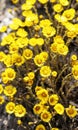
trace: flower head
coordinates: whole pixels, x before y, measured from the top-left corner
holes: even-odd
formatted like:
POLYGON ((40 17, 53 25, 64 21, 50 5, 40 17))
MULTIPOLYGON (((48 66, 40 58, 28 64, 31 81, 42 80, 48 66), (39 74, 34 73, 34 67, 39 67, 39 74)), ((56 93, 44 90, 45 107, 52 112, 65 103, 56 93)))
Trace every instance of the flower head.
POLYGON ((23 51, 23 55, 26 60, 28 60, 32 59, 33 55, 33 53, 31 49, 26 49, 23 51))
POLYGON ((46 103, 48 100, 49 94, 48 96, 48 91, 45 89, 40 89, 40 90, 36 92, 37 98, 39 99, 44 103, 46 103))
POLYGON ((14 113, 16 117, 21 117, 25 116, 26 112, 26 109, 23 105, 19 104, 15 106, 15 110, 14 113))
POLYGON ((59 99, 57 95, 56 94, 52 94, 49 98, 49 104, 53 106, 57 103, 59 99))
POLYGON ((56 114, 63 115, 64 111, 64 106, 62 104, 58 103, 54 106, 54 110, 58 113, 56 114))
POLYGON ((51 73, 51 70, 49 66, 42 66, 40 70, 40 75, 45 78, 49 77, 51 73))
POLYGON ((42 124, 40 124, 36 126, 35 130, 46 130, 45 126, 42 124))
POLYGON ((49 122, 51 120, 52 116, 52 115, 49 111, 45 110, 41 113, 41 120, 45 122, 49 122))
POLYGON ((70 105, 67 109, 66 107, 66 113, 70 118, 74 118, 77 114, 77 110, 76 110, 75 106, 70 105))
POLYGON ((14 102, 10 102, 8 103, 7 103, 5 108, 7 113, 11 114, 14 113, 15 107, 15 103, 14 102))
POLYGON ((43 110, 43 105, 39 103, 39 104, 34 105, 33 110, 35 114, 40 114, 43 110))
POLYGON ((16 94, 17 90, 14 86, 10 85, 6 86, 4 90, 4 94, 7 96, 14 96, 16 94))

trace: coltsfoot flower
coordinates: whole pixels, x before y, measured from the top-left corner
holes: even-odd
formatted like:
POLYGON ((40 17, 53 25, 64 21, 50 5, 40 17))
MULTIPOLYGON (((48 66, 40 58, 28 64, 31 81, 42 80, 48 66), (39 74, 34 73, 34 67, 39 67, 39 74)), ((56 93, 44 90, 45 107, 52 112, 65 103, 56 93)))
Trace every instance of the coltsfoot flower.
POLYGON ((35 130, 46 130, 45 126, 42 124, 40 124, 36 126, 35 130))
POLYGON ((63 13, 63 16, 67 18, 67 20, 72 20, 75 16, 75 9, 71 8, 67 10, 66 9, 63 13))
POLYGON ((49 111, 45 110, 41 113, 41 117, 40 115, 42 121, 47 122, 49 122, 51 120, 52 116, 52 115, 49 111))
POLYGON ((74 65, 72 68, 72 73, 75 79, 78 80, 78 65, 74 65))
POLYGON ((14 113, 15 107, 15 103, 13 102, 9 102, 7 103, 5 108, 7 113, 11 114, 14 113))
POLYGON ((27 60, 28 60, 32 59, 33 55, 33 53, 31 49, 25 49, 23 52, 23 57, 27 60))
POLYGON ((59 0, 60 4, 63 6, 68 6, 69 5, 69 1, 67 0, 59 0))
POLYGON ((46 89, 40 89, 40 90, 36 92, 37 98, 41 100, 43 102, 41 103, 46 103, 47 102, 49 97, 48 92, 46 89))
POLYGON ((67 107, 66 109, 66 113, 70 118, 74 118, 77 114, 77 110, 76 110, 75 106, 69 105, 68 109, 67 107))
POLYGON ((25 116, 26 112, 26 109, 23 105, 19 104, 15 106, 15 110, 14 113, 16 117, 21 117, 25 116))
POLYGON ((49 66, 42 66, 40 70, 40 75, 45 78, 49 77, 51 74, 51 70, 49 66))
POLYGON ((16 87, 12 86, 13 85, 9 85, 4 88, 4 93, 6 96, 10 96, 10 97, 15 95, 17 91, 16 87))
POLYGON ((38 56, 37 54, 34 58, 34 62, 36 66, 37 65, 39 67, 40 67, 44 64, 45 60, 44 60, 43 56, 38 54, 38 56))
POLYGON ((56 33, 56 29, 54 27, 50 26, 46 27, 44 27, 42 31, 43 35, 48 38, 54 36, 56 33))
MULTIPOLYGON (((9 81, 10 79, 12 81, 14 78, 15 80, 16 74, 16 73, 14 69, 10 68, 6 68, 4 72, 2 73, 6 73, 5 74, 9 81)), ((6 76, 1 76, 4 77, 6 76)))
POLYGON ((56 114, 63 115, 64 111, 64 106, 62 104, 58 103, 54 106, 54 110, 58 113, 56 114))
POLYGON ((54 11, 58 13, 62 11, 63 9, 62 5, 60 4, 55 4, 53 7, 54 11))
POLYGON ((39 103, 40 104, 35 104, 33 108, 34 113, 36 114, 40 114, 43 110, 43 105, 39 103))
POLYGON ((54 94, 52 94, 49 98, 49 103, 52 107, 53 106, 58 103, 59 98, 58 95, 54 94))

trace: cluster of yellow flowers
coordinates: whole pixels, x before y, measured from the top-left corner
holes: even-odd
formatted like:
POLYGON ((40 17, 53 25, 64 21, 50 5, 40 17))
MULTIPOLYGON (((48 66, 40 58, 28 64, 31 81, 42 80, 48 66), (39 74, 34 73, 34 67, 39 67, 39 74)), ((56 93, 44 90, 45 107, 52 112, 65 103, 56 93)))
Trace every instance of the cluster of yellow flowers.
POLYGON ((33 108, 34 113, 41 116, 39 117, 45 122, 49 122, 53 116, 55 116, 56 113, 60 115, 63 115, 64 113, 65 110, 67 114, 71 119, 71 117, 75 117, 77 115, 77 111, 75 107, 76 106, 71 106, 71 104, 68 108, 64 108, 64 107, 61 103, 57 102, 59 101, 59 98, 57 94, 53 94, 49 96, 49 94, 47 90, 40 86, 36 86, 35 91, 36 91, 37 99, 41 100, 40 101, 39 103, 35 104, 35 106, 33 108), (56 112, 51 111, 50 113, 48 110, 50 107, 53 107, 55 111, 56 112), (46 105, 47 103, 47 107, 46 105))
POLYGON ((64 129, 59 125, 55 122, 55 127, 52 123, 57 115, 62 116, 60 117, 67 116, 63 119, 70 118, 70 119, 74 118, 78 115, 78 111, 76 107, 70 103, 68 96, 68 92, 69 94, 74 87, 71 86, 75 86, 74 82, 78 81, 78 68, 77 49, 74 50, 73 43, 76 49, 77 45, 78 37, 78 20, 76 10, 75 8, 78 3, 78 0, 75 1, 75 5, 72 6, 72 1, 68 0, 27 0, 23 1, 17 0, 11 0, 11 3, 15 5, 18 11, 19 8, 18 5, 22 3, 21 7, 21 12, 20 17, 13 18, 11 24, 7 26, 3 25, 0 29, 0 34, 7 33, 7 35, 3 37, 0 43, 0 65, 3 69, 0 72, 1 83, 0 84, 0 105, 5 104, 5 109, 6 113, 10 114, 14 114, 15 118, 17 118, 17 124, 23 126, 23 123, 20 118, 26 117, 28 120, 26 120, 27 125, 29 124, 29 129, 33 123, 33 125, 35 130, 48 130, 48 127, 51 130, 57 130, 64 129), (30 119, 29 123, 28 115, 34 118, 32 124, 30 119), (46 129, 46 122, 49 125, 46 129), (7 29, 11 30, 8 34, 7 29), (33 98, 35 100, 32 102, 33 98), (37 117, 37 121, 35 121, 36 119, 37 117))

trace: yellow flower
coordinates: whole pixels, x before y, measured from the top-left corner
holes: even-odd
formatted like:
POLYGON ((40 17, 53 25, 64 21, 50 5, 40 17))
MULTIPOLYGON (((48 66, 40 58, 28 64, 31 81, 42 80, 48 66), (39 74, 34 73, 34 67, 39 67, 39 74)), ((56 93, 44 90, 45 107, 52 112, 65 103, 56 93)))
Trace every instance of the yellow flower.
POLYGON ((59 46, 58 44, 57 51, 60 55, 67 55, 68 51, 69 51, 67 46, 65 45, 60 44, 59 46))
POLYGON ((44 51, 40 53, 41 57, 45 58, 44 59, 45 62, 48 58, 48 52, 44 51))
POLYGON ((74 65, 72 68, 72 73, 75 79, 78 80, 78 65, 74 65))
POLYGON ((9 34, 3 38, 2 43, 1 41, 1 46, 9 45, 10 44, 14 42, 15 41, 15 37, 13 36, 12 35, 11 33, 9 34))
POLYGON ((27 36, 28 34, 23 28, 19 28, 16 33, 17 36, 23 37, 23 38, 27 36))
POLYGON ((57 103, 59 99, 57 95, 56 94, 52 94, 49 98, 49 103, 52 107, 53 106, 57 103))
POLYGON ((38 115, 39 114, 43 111, 43 105, 39 103, 39 104, 34 105, 33 109, 34 113, 38 115))
POLYGON ((69 1, 67 0, 59 0, 60 4, 63 6, 68 6, 69 5, 69 1))
POLYGON ((24 49, 26 50, 23 50, 23 55, 26 60, 28 60, 32 59, 33 55, 33 54, 32 50, 28 49, 24 49))
POLYGON ((75 54, 71 55, 71 60, 75 61, 76 59, 77 61, 77 56, 78 55, 75 54))
POLYGON ((33 5, 32 4, 27 2, 27 3, 22 4, 21 8, 23 9, 21 10, 26 10, 27 11, 31 9, 32 9, 33 5))
POLYGON ((11 67, 13 64, 12 60, 12 56, 8 54, 8 55, 5 56, 4 64, 8 67, 11 67))
POLYGON ((43 19, 45 20, 41 20, 39 25, 41 26, 39 27, 45 28, 47 25, 47 27, 53 24, 52 23, 49 19, 43 19))
POLYGON ((42 31, 43 35, 46 37, 51 37, 55 35, 56 33, 56 31, 54 27, 50 26, 46 27, 44 27, 42 31))
POLYGON ((77 114, 77 110, 76 110, 75 106, 73 106, 69 105, 69 108, 66 108, 66 113, 70 118, 74 118, 77 114))
POLYGON ((0 83, 0 95, 3 91, 3 87, 0 83))
POLYGON ((63 9, 62 5, 60 4, 55 4, 53 7, 54 11, 58 13, 62 11, 63 9))
POLYGON ((36 2, 36 0, 26 0, 26 3, 28 3, 32 5, 34 5, 36 2))
POLYGON ((21 117, 25 116, 26 112, 26 109, 23 105, 19 104, 15 106, 15 110, 14 113, 16 117, 21 117))
POLYGON ((16 103, 10 102, 6 104, 5 108, 7 113, 11 114, 14 113, 15 108, 15 104, 16 103))
POLYGON ((56 71, 52 71, 52 75, 53 77, 57 77, 57 72, 56 71))
POLYGON ((22 12, 22 15, 25 17, 27 17, 32 14, 32 11, 31 10, 27 10, 26 12, 26 10, 22 12))
POLYGON ((37 54, 34 58, 34 63, 39 67, 41 67, 44 63, 44 58, 42 56, 38 54, 38 56, 37 54))
POLYGON ((61 15, 59 14, 55 14, 54 17, 58 22, 61 22, 61 15))
POLYGON ((45 78, 49 77, 51 73, 51 70, 49 66, 42 66, 40 70, 40 75, 45 78))
POLYGON ((71 8, 67 10, 66 9, 63 13, 63 16, 67 18, 67 20, 72 20, 75 16, 75 9, 71 8))
POLYGON ((30 79, 29 80, 27 83, 27 85, 32 87, 33 83, 33 81, 34 80, 30 79))
POLYGON ((43 89, 42 86, 36 86, 35 89, 36 94, 38 91, 43 89))
POLYGON ((7 26, 3 26, 0 28, 0 32, 5 32, 7 30, 7 26))
POLYGON ((50 130, 60 130, 57 128, 53 128, 50 130))
POLYGON ((17 120, 17 124, 20 125, 22 125, 22 121, 21 120, 17 120))
POLYGON ((0 51, 0 62, 4 61, 5 57, 6 56, 4 52, 0 51))
POLYGON ((0 96, 0 105, 4 103, 4 97, 2 96, 0 96))
POLYGON ((13 54, 11 53, 17 53, 19 48, 17 44, 16 43, 12 43, 11 45, 10 43, 9 49, 9 53, 13 54))
POLYGON ((24 57, 17 53, 16 53, 12 55, 12 59, 13 63, 15 63, 16 66, 22 66, 20 65, 24 64, 25 60, 24 57))
POLYGON ((17 4, 19 1, 20 0, 11 0, 13 4, 17 4))
POLYGON ((57 49, 58 45, 57 43, 53 43, 53 45, 52 43, 50 48, 52 52, 57 53, 57 49))
POLYGON ((44 39, 42 38, 38 38, 37 41, 37 45, 42 46, 44 43, 44 39))
POLYGON ((2 72, 1 77, 4 84, 8 83, 9 80, 8 77, 7 77, 5 72, 2 72))
POLYGON ((38 15, 34 13, 31 13, 30 15, 29 13, 25 20, 25 25, 29 27, 38 23, 39 22, 38 15), (28 24, 29 24, 29 25, 28 26, 28 24))
POLYGON ((7 96, 14 96, 16 94, 17 90, 14 86, 10 85, 6 86, 4 90, 4 94, 7 96))
POLYGON ((64 44, 65 43, 62 37, 63 36, 57 35, 54 37, 54 43, 60 44, 64 44))
POLYGON ((70 22, 65 22, 64 25, 68 31, 75 31, 76 28, 75 28, 74 24, 73 24, 70 22))
POLYGON ((13 80, 16 76, 16 73, 14 69, 10 68, 6 68, 5 71, 6 76, 9 80, 13 80))
POLYGON ((37 25, 33 28, 37 31, 41 30, 40 29, 40 26, 38 25, 37 25))
POLYGON ((45 126, 42 124, 40 124, 36 126, 35 130, 46 130, 45 126))
POLYGON ((77 65, 78 65, 78 60, 72 60, 71 64, 72 64, 73 67, 77 65))
POLYGON ((54 106, 54 110, 58 113, 56 114, 63 115, 64 111, 64 106, 62 104, 58 103, 54 106))
POLYGON ((40 90, 36 92, 37 98, 41 100, 43 102, 41 103, 46 103, 48 100, 49 94, 48 96, 48 91, 44 89, 40 89, 40 90))
POLYGON ((35 73, 33 72, 29 72, 28 75, 29 79, 34 79, 35 77, 35 73))
POLYGON ((16 41, 17 46, 20 48, 26 47, 28 44, 28 40, 29 42, 28 38, 18 38, 16 41))
POLYGON ((68 37, 73 38, 77 36, 75 35, 77 35, 75 31, 66 31, 67 38, 68 37))
POLYGON ((42 4, 46 4, 48 1, 49 0, 37 0, 42 4))
POLYGON ((23 21, 22 23, 21 19, 17 18, 13 18, 12 21, 13 23, 19 26, 23 26, 23 21))
POLYGON ((19 27, 19 25, 13 22, 8 26, 13 30, 17 30, 19 27))
POLYGON ((29 80, 30 80, 28 76, 26 76, 23 78, 24 82, 29 82, 29 80))
POLYGON ((37 45, 37 39, 33 37, 33 39, 32 37, 29 41, 29 45, 33 46, 33 47, 37 45))
POLYGON ((51 120, 52 116, 52 115, 49 111, 45 110, 41 113, 41 117, 40 115, 42 121, 47 122, 49 122, 51 120))

